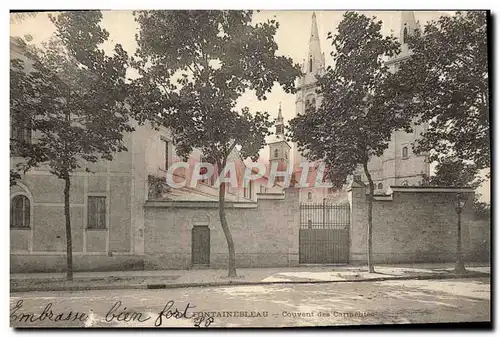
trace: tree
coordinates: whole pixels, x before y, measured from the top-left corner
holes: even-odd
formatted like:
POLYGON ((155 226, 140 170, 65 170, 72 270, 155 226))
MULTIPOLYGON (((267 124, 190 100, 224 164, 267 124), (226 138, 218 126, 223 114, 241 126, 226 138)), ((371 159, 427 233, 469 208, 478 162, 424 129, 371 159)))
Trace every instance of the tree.
MULTIPOLYGON (((134 63, 141 77, 135 81, 135 105, 143 110, 143 118, 154 120, 172 129, 177 154, 186 159, 194 148, 201 149, 204 158, 216 165, 218 174, 222 174, 230 154, 237 146, 243 159, 250 157, 255 161, 258 157, 258 152, 265 144, 265 137, 271 124, 267 112, 257 112, 252 115, 247 107, 238 112, 235 107, 237 99, 248 89, 253 90, 258 99, 264 99, 276 81, 288 92, 293 92, 295 79, 300 73, 299 67, 293 64, 290 58, 276 55, 278 46, 273 39, 279 24, 274 20, 252 25, 252 11, 141 11, 134 13, 141 29, 137 40, 139 47, 136 54, 140 58, 134 63)), ((228 247, 228 277, 236 276, 234 243, 225 213, 225 182, 219 185, 219 217, 228 247)))
POLYGON ((10 23, 12 24, 16 24, 24 22, 26 19, 30 18, 34 18, 39 13, 35 12, 11 12, 10 15, 10 23))
MULTIPOLYGON (((470 187, 471 188, 476 189, 486 180, 480 175, 479 170, 474 164, 468 164, 458 159, 448 158, 443 158, 437 164, 435 168, 435 172, 433 176, 424 178, 424 186, 470 187)), ((481 196, 479 193, 474 193, 474 208, 476 215, 482 218, 489 218, 490 204, 479 200, 481 196)))
POLYGON ((120 45, 116 45, 112 56, 107 56, 97 47, 108 38, 109 33, 98 25, 103 15, 98 11, 88 12, 66 12, 50 18, 56 27, 56 36, 42 49, 27 50, 27 57, 33 61, 32 69, 26 72, 22 61, 18 59, 12 60, 11 71, 11 116, 14 129, 29 126, 34 135, 32 142, 14 138, 10 140, 18 154, 25 159, 19 168, 22 173, 40 165, 48 165, 50 172, 65 182, 64 193, 64 206, 67 253, 67 279, 71 280, 73 276, 72 255, 72 242, 69 203, 71 182, 70 177, 77 168, 84 167, 87 162, 95 162, 101 159, 111 160, 113 153, 127 150, 122 142, 123 133, 134 130, 128 125, 129 113, 124 103, 127 96, 127 86, 125 82, 125 75, 128 56, 120 45))
MULTIPOLYGON (((459 159, 444 157, 438 162, 435 169, 435 175, 425 179, 424 185, 431 186, 438 186, 469 187, 475 189, 479 187, 484 180, 479 175, 479 169, 473 164, 469 164, 465 163, 459 159)), ((458 200, 453 200, 457 211, 457 259, 455 271, 459 273, 466 272, 462 253, 461 216, 462 209, 458 206, 463 195, 459 194, 457 196, 458 200)), ((487 204, 478 200, 479 195, 475 193, 473 203, 476 214, 482 217, 489 213, 489 208, 487 204)))
POLYGON ((384 82, 391 76, 383 61, 383 57, 392 56, 399 52, 399 44, 394 37, 383 37, 380 33, 382 22, 354 12, 346 12, 338 27, 338 35, 327 34, 335 50, 331 54, 336 67, 328 67, 326 74, 318 79, 318 93, 324 97, 317 111, 310 109, 304 114, 300 114, 290 122, 290 135, 293 141, 297 143, 301 152, 311 160, 323 160, 328 168, 329 180, 339 189, 360 164, 368 180, 369 187, 367 241, 367 256, 369 271, 374 272, 372 253, 372 216, 374 185, 368 166, 371 156, 380 156, 388 146, 393 131, 402 128, 410 130, 410 121, 402 110, 388 113, 385 104, 384 82))
POLYGON ((487 39, 487 14, 483 11, 458 12, 453 16, 442 16, 439 20, 428 23, 423 32, 417 31, 408 39, 412 55, 400 68, 390 84, 392 90, 386 101, 391 102, 394 110, 398 110, 402 107, 422 122, 429 122, 429 128, 415 145, 415 152, 430 152, 430 161, 437 161, 444 157, 449 157, 466 162, 473 162, 478 169, 490 168, 489 85, 487 39))

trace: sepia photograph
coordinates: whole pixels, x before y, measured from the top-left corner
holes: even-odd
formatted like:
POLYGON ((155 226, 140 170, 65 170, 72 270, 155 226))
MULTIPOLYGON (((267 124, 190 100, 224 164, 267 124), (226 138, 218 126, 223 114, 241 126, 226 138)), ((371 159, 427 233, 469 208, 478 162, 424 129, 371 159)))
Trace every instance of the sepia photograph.
POLYGON ((9 117, 10 171, 10 328, 225 328, 398 327, 444 327, 492 329, 491 266, 492 257, 490 88, 492 16, 489 10, 269 10, 105 9, 95 10, 10 11, 9 117))

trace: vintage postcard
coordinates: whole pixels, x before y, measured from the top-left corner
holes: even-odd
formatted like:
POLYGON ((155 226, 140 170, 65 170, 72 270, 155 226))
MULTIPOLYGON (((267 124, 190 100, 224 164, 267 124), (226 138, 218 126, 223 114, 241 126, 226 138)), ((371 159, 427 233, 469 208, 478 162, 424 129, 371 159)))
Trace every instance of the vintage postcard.
POLYGON ((491 328, 490 143, 489 11, 358 11, 94 10, 90 11, 10 12, 10 326, 15 328, 118 327, 136 328, 315 327, 469 323, 491 328))

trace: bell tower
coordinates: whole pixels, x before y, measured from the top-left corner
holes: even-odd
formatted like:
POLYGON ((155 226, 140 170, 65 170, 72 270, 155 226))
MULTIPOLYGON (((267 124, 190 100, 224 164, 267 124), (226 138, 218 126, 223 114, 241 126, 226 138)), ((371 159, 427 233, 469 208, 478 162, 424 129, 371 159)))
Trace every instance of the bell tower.
POLYGON ((420 30, 420 26, 419 22, 415 20, 414 11, 400 11, 400 17, 399 34, 397 35, 399 43, 401 44, 401 52, 387 61, 386 64, 389 68, 391 72, 395 72, 400 68, 400 63, 410 57, 411 52, 408 46, 408 38, 416 32, 414 31, 420 30))
MULTIPOLYGON (((320 39, 316 17, 316 13, 314 11, 311 18, 311 27, 307 57, 304 61, 302 67, 302 77, 299 78, 296 86, 297 90, 296 97, 296 115, 305 113, 307 107, 317 108, 321 102, 321 96, 316 93, 316 88, 317 76, 322 76, 325 72, 325 57, 321 50, 320 39)), ((301 162, 305 160, 297 148, 296 144, 294 144, 293 157, 294 170, 297 170, 301 162)))
POLYGON ((268 143, 269 147, 269 160, 272 166, 273 162, 278 162, 278 167, 279 171, 284 171, 288 167, 290 159, 290 151, 291 147, 286 140, 284 134, 284 119, 282 113, 281 106, 281 102, 280 104, 278 114, 275 125, 275 134, 272 138, 268 143))

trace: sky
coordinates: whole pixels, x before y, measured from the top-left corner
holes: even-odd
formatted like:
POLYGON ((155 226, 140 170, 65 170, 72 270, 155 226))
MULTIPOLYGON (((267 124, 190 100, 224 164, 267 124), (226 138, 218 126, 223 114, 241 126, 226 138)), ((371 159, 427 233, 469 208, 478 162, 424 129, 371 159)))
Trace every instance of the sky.
MULTIPOLYGON (((280 25, 275 37, 278 47, 277 54, 291 57, 295 63, 301 64, 307 55, 311 24, 312 11, 294 11, 290 10, 270 11, 265 10, 255 13, 253 18, 255 23, 265 21, 269 19, 276 19, 280 25)), ((105 51, 110 53, 115 43, 120 43, 130 56, 135 53, 136 47, 135 34, 139 32, 138 25, 134 20, 132 11, 121 10, 103 11, 102 26, 110 32, 109 42, 102 46, 105 51)), ((281 102, 283 116, 286 122, 295 116, 295 95, 286 93, 276 84, 265 101, 259 101, 251 91, 244 94, 239 100, 237 104, 239 108, 247 106, 253 111, 267 111, 274 119, 277 115, 278 108, 281 102)), ((33 18, 28 18, 20 23, 11 23, 11 36, 23 36, 28 33, 34 39, 29 43, 38 44, 47 40, 53 35, 55 28, 48 18, 47 13, 40 13, 33 18)), ((334 33, 338 24, 342 19, 344 11, 335 11, 316 11, 317 24, 322 51, 325 55, 326 66, 330 65, 332 48, 326 37, 328 32, 334 33)), ((399 32, 401 12, 397 11, 360 11, 365 15, 374 16, 383 21, 382 32, 385 36, 393 33, 397 36, 399 32)), ((415 11, 415 18, 423 27, 427 21, 436 19, 443 15, 452 15, 454 12, 428 11, 415 11)), ((269 159, 268 146, 260 151, 261 160, 269 159)), ((489 183, 479 191, 489 200, 489 183)))

